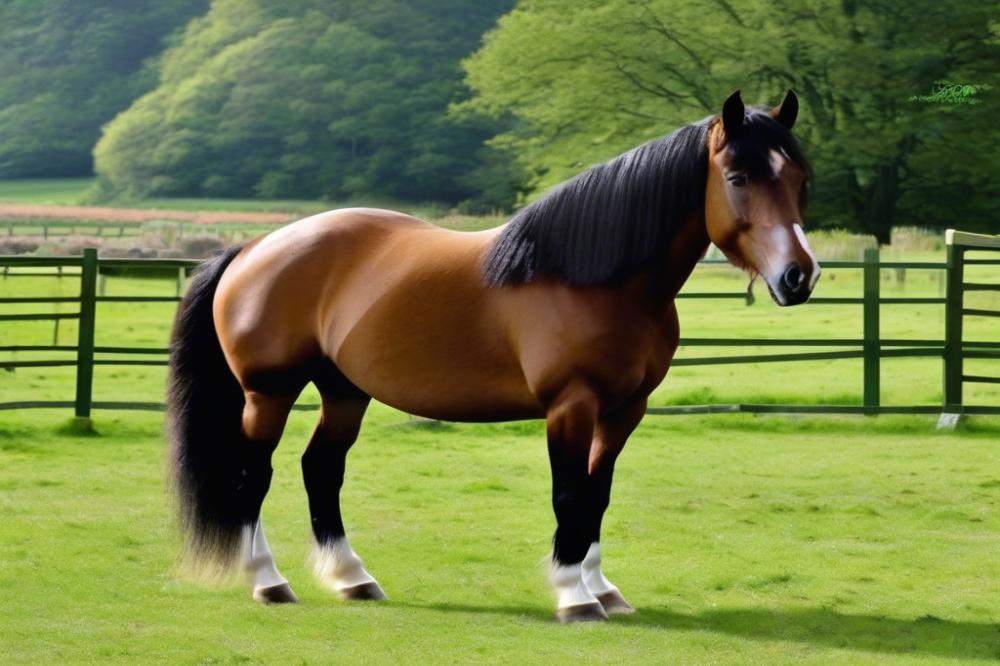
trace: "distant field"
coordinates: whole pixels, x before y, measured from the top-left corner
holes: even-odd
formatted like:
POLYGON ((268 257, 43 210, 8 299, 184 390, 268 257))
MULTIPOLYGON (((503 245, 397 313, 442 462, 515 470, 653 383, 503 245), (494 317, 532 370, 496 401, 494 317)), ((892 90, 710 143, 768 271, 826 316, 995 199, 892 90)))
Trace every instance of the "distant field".
POLYGON ((94 180, 89 178, 81 179, 41 179, 19 180, 0 180, 0 203, 20 203, 62 205, 74 205, 79 203, 84 193, 94 180))
POLYGON ((0 203, 17 203, 41 205, 95 205, 125 208, 158 209, 168 209, 188 211, 212 211, 291 213, 298 216, 305 216, 339 207, 362 206, 386 207, 405 211, 422 217, 437 218, 446 215, 448 208, 437 204, 418 204, 373 200, 347 200, 335 202, 319 200, 279 200, 212 198, 172 198, 160 197, 137 200, 120 200, 108 202, 91 202, 85 196, 94 179, 74 179, 0 180, 0 203))
MULTIPOLYGON (((286 212, 309 214, 326 209, 328 204, 321 201, 299 200, 260 200, 209 198, 155 198, 139 200, 125 200, 114 202, 103 202, 99 204, 130 208, 163 208, 185 210, 286 212)), ((95 180, 91 178, 53 179, 0 180, 0 203, 18 203, 72 205, 94 204, 86 198, 87 191, 95 180)))

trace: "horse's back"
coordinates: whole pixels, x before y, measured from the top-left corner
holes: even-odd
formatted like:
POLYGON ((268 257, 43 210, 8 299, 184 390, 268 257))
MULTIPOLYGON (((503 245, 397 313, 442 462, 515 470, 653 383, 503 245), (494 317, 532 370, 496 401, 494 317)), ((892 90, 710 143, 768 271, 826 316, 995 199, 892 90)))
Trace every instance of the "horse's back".
POLYGON ((231 365, 241 381, 252 382, 292 373, 297 380, 323 357, 329 358, 351 383, 377 399, 410 412, 443 418, 468 419, 534 415, 538 408, 526 385, 495 300, 498 296, 482 279, 481 264, 495 232, 462 233, 445 230, 404 214, 374 209, 346 209, 314 216, 282 228, 247 247, 225 274, 216 297, 216 323, 231 365), (485 385, 492 396, 469 394, 468 385, 485 385))

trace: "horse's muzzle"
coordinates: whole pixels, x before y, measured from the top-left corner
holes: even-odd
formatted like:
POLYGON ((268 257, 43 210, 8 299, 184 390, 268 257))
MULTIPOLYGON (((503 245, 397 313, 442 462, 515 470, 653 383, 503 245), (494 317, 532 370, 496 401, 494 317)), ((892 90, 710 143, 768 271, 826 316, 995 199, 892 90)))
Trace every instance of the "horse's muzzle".
POLYGON ((810 296, 820 273, 820 267, 816 264, 804 267, 796 260, 787 265, 782 273, 775 279, 768 279, 767 283, 773 299, 779 306, 787 306, 796 305, 806 302, 810 296))

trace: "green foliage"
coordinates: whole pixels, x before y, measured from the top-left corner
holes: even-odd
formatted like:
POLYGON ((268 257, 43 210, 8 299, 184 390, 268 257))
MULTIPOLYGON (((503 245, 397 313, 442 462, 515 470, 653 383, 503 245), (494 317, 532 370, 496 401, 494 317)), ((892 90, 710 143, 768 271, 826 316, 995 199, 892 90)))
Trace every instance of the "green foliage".
POLYGON ((466 112, 494 117, 515 116, 513 129, 496 137, 492 144, 516 154, 533 180, 536 191, 641 142, 717 111, 727 93, 742 87, 746 100, 765 105, 775 104, 788 86, 801 96, 803 111, 797 131, 815 161, 816 179, 811 217, 825 226, 861 229, 886 243, 894 223, 996 229, 1000 207, 1000 182, 993 176, 1000 167, 1000 135, 995 100, 983 95, 981 104, 957 108, 907 101, 915 93, 941 80, 980 81, 979 91, 990 90, 997 78, 996 2, 917 0, 911 3, 808 0, 749 0, 737 4, 722 0, 535 0, 521 2, 486 38, 482 49, 465 62, 469 83, 479 94, 459 108, 466 112))
POLYGON ((979 92, 991 90, 992 86, 986 85, 958 84, 942 82, 936 84, 936 88, 931 95, 916 95, 909 97, 910 101, 947 104, 979 104, 983 102, 977 96, 979 92))
POLYGON ((485 186, 484 172, 503 174, 510 166, 482 141, 498 127, 492 122, 460 122, 447 117, 447 106, 464 94, 458 60, 474 49, 481 34, 509 4, 508 0, 491 0, 470 5, 459 0, 408 2, 393 0, 322 2, 315 0, 215 0, 206 16, 193 22, 177 45, 164 54, 159 88, 142 97, 110 124, 95 151, 97 169, 105 192, 130 196, 173 195, 289 197, 350 197, 358 195, 455 202, 486 194, 488 204, 507 205, 513 197, 512 190, 485 186))
POLYGON ((36 3, 20 0, 0 4, 0 145, 0 178, 88 175, 92 168, 91 149, 99 135, 101 126, 155 84, 155 76, 146 63, 159 53, 170 33, 206 7, 206 0, 135 0, 127 3, 122 0, 48 0, 36 3))

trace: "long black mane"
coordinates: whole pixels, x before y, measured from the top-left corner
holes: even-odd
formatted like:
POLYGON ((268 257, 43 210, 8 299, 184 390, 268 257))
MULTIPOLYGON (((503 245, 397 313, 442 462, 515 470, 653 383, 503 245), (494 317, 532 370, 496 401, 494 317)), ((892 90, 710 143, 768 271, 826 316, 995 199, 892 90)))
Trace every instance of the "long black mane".
MULTIPOLYGON (((601 285, 615 282, 646 266, 657 250, 662 249, 689 216, 703 208, 708 170, 707 136, 713 116, 637 147, 609 161, 593 167, 559 185, 515 215, 495 241, 483 265, 486 282, 495 286, 529 283, 539 274, 574 285, 601 285)), ((733 142, 737 159, 756 166, 771 148, 781 148, 792 160, 806 164, 789 131, 760 110, 747 108, 745 136, 759 140, 733 142)))

